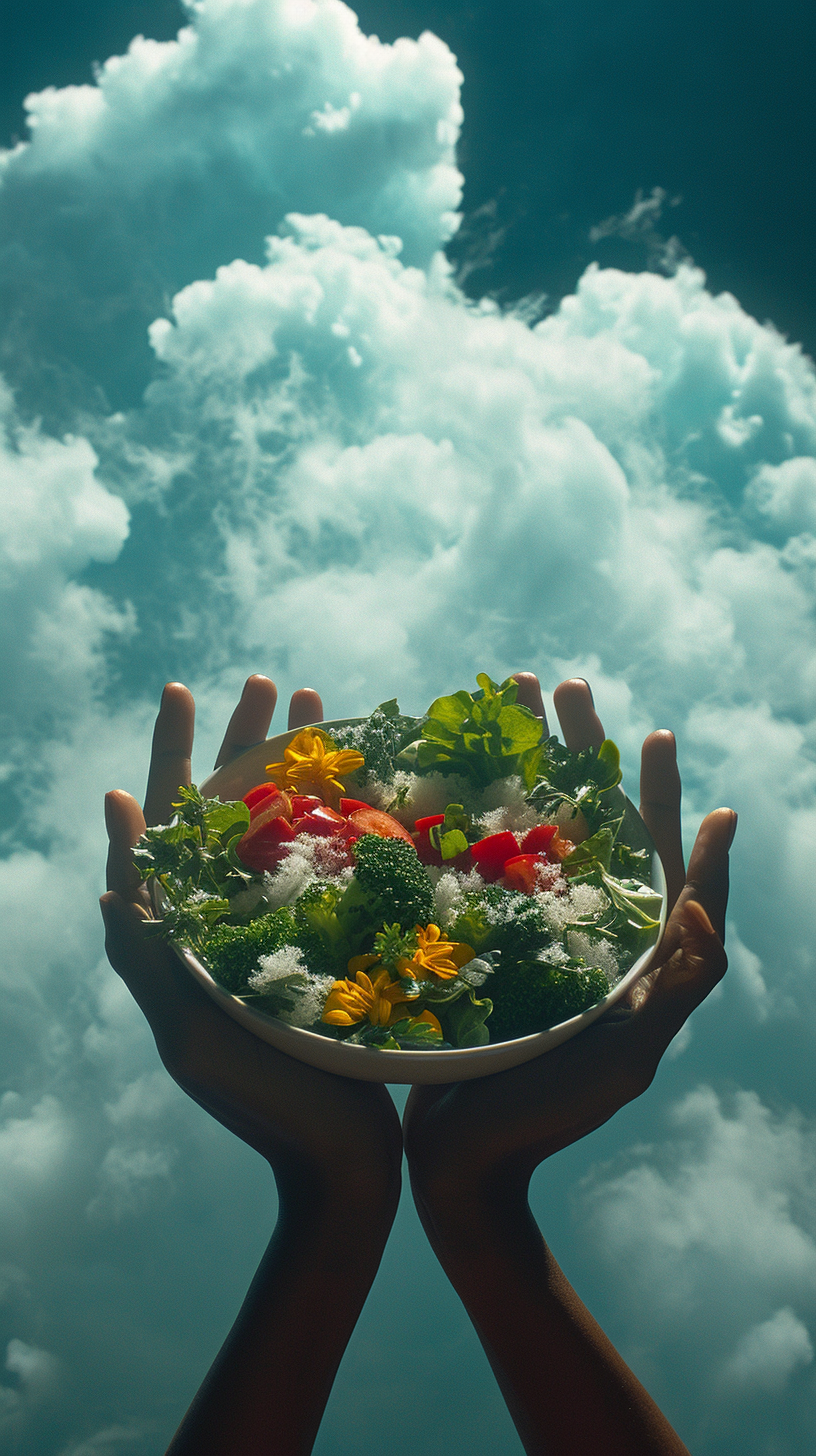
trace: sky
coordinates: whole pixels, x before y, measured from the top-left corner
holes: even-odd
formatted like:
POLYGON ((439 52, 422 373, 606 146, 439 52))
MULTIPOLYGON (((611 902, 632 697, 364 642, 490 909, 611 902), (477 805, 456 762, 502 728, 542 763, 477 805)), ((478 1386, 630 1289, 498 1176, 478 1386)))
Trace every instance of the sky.
MULTIPOLYGON (((419 712, 439 693, 530 666, 550 691, 566 675, 586 675, 633 785, 641 738, 656 725, 677 732, 689 844, 706 809, 725 802, 738 809, 726 981, 675 1042, 648 1095, 535 1175, 532 1202, 555 1257, 696 1456, 796 1456, 812 1442, 816 1263, 813 1188, 814 573, 816 544, 816 314, 810 266, 809 23, 798 5, 691 6, 665 17, 643 4, 510 5, 366 4, 357 16, 338 0, 200 0, 200 4, 32 5, 10 17, 0 182, 0 481, 2 900, 5 927, 0 1038, 0 1450, 16 1456, 152 1456, 162 1451, 231 1323, 275 1219, 270 1171, 185 1098, 162 1070, 145 1024, 103 957, 97 903, 104 857, 101 796, 107 786, 142 793, 150 728, 162 683, 183 679, 200 705, 195 774, 204 778, 245 675, 266 670, 285 694, 306 682, 322 688, 329 717, 365 712, 388 696, 419 712)), ((319 1456, 522 1451, 479 1345, 404 1199, 380 1274, 340 1371, 316 1448, 319 1456), (383 1416, 382 1354, 398 1340, 422 1397, 383 1416)))

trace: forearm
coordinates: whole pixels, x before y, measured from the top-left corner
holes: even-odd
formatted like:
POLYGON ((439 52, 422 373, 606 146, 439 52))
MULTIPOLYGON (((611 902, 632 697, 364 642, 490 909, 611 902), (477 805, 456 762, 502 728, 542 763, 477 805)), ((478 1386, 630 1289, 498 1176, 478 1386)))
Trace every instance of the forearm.
POLYGON ((169 1448, 169 1456, 302 1456, 311 1451, 338 1367, 377 1270, 396 1208, 396 1195, 378 1209, 361 1208, 357 1200, 334 1195, 330 1198, 282 1197, 278 1225, 234 1325, 169 1448))
POLYGON ((585 1456, 588 1451, 610 1456, 689 1456, 686 1448, 575 1293, 544 1242, 530 1210, 525 1191, 500 1180, 492 1191, 451 1185, 450 1196, 437 1187, 431 1196, 416 1183, 414 1189, 420 1215, 438 1258, 465 1305, 485 1349, 528 1456, 585 1456))

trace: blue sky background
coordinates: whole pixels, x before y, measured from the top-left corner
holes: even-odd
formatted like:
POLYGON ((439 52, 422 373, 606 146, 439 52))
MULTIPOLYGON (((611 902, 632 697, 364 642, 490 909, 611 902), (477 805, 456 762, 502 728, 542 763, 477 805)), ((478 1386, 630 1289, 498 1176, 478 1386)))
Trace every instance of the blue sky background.
MULTIPOLYGON (((358 21, 338 0, 204 0, 184 13, 173 4, 31 6, 11 17, 0 190, 3 674, 3 1023, 0 1046, 0 1449, 24 1456, 152 1456, 163 1449, 230 1323, 275 1219, 269 1171, 181 1095, 160 1067, 147 1028, 103 959, 96 903, 104 854, 100 793, 114 784, 142 792, 150 724, 162 682, 181 676, 199 700, 198 776, 207 771, 233 698, 248 671, 271 671, 284 694, 306 681, 322 687, 331 716, 362 711, 393 694, 418 711, 439 691, 530 665, 548 688, 573 671, 588 676, 633 782, 640 739, 654 725, 676 728, 684 770, 688 838, 707 808, 726 801, 739 809, 728 980, 676 1042, 647 1098, 538 1172, 533 1197, 544 1230, 571 1280, 698 1456, 796 1456, 813 1441, 815 1232, 813 1222, 814 566, 816 562, 816 371, 816 317, 811 269, 812 21, 801 6, 690 7, 670 15, 631 5, 365 5, 358 21)), ((321 1454, 521 1450, 478 1344, 404 1203, 377 1283, 342 1367, 317 1447, 321 1454), (396 1408, 387 1374, 396 1345, 415 1378, 407 1407, 396 1408)))

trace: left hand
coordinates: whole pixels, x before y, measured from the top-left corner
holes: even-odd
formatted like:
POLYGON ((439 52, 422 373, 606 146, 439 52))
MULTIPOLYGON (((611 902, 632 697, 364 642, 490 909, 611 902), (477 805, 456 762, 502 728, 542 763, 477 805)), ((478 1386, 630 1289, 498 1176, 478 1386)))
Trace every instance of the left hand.
MULTIPOLYGON (((194 718, 193 698, 181 684, 167 685, 155 727, 144 815, 131 795, 116 790, 106 796, 106 816, 110 843, 107 875, 108 891, 101 901, 109 960, 131 991, 151 1025, 162 1061, 179 1085, 208 1112, 272 1163, 280 1190, 300 1199, 304 1191, 344 1190, 373 1223, 390 1226, 399 1192, 402 1146, 399 1119, 386 1087, 331 1075, 303 1064, 260 1040, 226 1014, 197 983, 167 944, 143 933, 151 909, 130 852, 146 826, 168 821, 180 784, 189 784, 194 718)), ((250 677, 228 727, 215 767, 266 737, 276 699, 275 686, 263 676, 250 677)), ((323 718, 319 695, 303 689, 292 698, 289 727, 297 727, 323 718)))

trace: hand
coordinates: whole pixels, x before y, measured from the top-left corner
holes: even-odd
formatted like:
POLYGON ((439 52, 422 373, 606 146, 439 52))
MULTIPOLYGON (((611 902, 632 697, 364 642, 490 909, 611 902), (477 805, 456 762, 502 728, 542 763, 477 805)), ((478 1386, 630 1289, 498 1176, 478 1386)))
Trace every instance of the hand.
MULTIPOLYGON (((398 1114, 385 1087, 330 1075, 299 1062, 255 1037, 214 1003, 166 943, 144 934, 150 905, 130 852, 146 826, 168 821, 180 784, 189 784, 194 718, 193 696, 180 683, 166 686, 155 728, 144 815, 131 795, 116 790, 105 797, 109 847, 106 894, 101 899, 108 957, 150 1022, 161 1060, 179 1085, 216 1119, 268 1159, 275 1173, 280 1201, 276 1234, 232 1332, 172 1444, 173 1456, 219 1456, 308 1452, 311 1448, 338 1363, 377 1269, 399 1200, 402 1142, 398 1114), (331 1299, 325 1298, 330 1269, 331 1299)), ((250 677, 226 733, 215 767, 266 737, 278 694, 268 678, 250 677)), ((292 697, 290 728, 323 719, 319 695, 303 689, 292 697)))
MULTIPOLYGON (((296 1180, 363 1179, 370 1183, 393 1179, 399 1166, 400 1140, 393 1102, 383 1087, 335 1077, 307 1066, 264 1043, 233 1020, 205 994, 167 944, 143 934, 150 903, 129 853, 146 826, 169 821, 180 784, 189 784, 194 718, 193 696, 178 683, 166 686, 155 728, 144 816, 131 796, 117 790, 106 797, 106 816, 109 834, 108 891, 102 900, 109 958, 149 1020, 162 1061, 179 1085, 228 1128, 268 1158, 282 1175, 290 1168, 296 1180)), ((216 764, 217 768, 266 736, 276 700, 275 686, 265 677, 251 676, 228 727, 216 764)), ((317 694, 305 689, 292 698, 290 728, 322 719, 322 706, 317 694)))
MULTIPOLYGON (((641 812, 665 867, 671 913, 659 946, 624 1007, 616 1008, 570 1041, 513 1070, 450 1087, 416 1087, 409 1096, 404 1118, 404 1136, 415 1193, 423 1202, 437 1177, 451 1185, 462 1179, 512 1175, 525 1185, 542 1159, 593 1130, 648 1087, 665 1050, 690 1014, 721 979, 727 964, 722 942, 728 887, 728 852, 737 816, 725 808, 710 814, 701 826, 686 876, 680 834, 680 785, 673 734, 662 731, 650 734, 643 746, 641 772, 641 812)), ((589 686, 575 678, 556 689, 554 700, 566 743, 573 750, 600 746, 605 733, 595 711, 589 686)), ((538 683, 532 674, 518 674, 519 698, 546 722, 538 683)))
MULTIPOLYGON (((648 1087, 663 1053, 690 1013, 721 978, 727 966, 722 941, 728 886, 728 853, 737 817, 729 810, 717 810, 703 821, 685 876, 680 835, 680 785, 672 734, 664 732, 649 735, 642 752, 641 811, 665 866, 671 914, 659 945, 628 1001, 564 1044, 513 1070, 449 1087, 414 1087, 405 1108, 404 1135, 415 1202, 429 1240, 474 1322, 528 1456, 580 1456, 591 1450, 610 1456, 688 1456, 685 1446, 576 1295, 541 1237, 526 1198, 532 1172, 543 1159, 593 1130, 648 1087)), ((604 737, 587 684, 575 678, 557 688, 554 699, 567 745, 574 750, 600 745, 604 737)), ((532 674, 518 674, 520 700, 544 720, 540 689, 532 674)))

